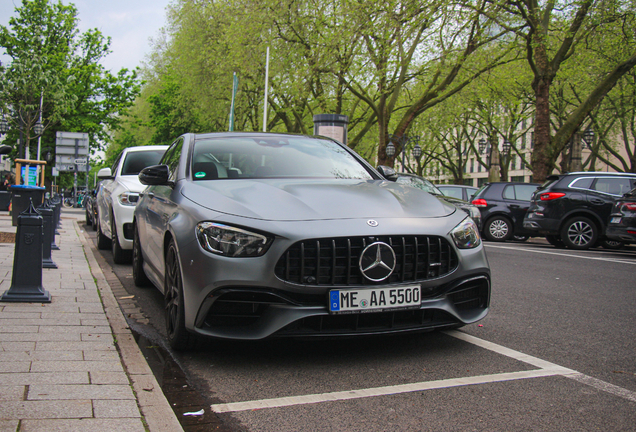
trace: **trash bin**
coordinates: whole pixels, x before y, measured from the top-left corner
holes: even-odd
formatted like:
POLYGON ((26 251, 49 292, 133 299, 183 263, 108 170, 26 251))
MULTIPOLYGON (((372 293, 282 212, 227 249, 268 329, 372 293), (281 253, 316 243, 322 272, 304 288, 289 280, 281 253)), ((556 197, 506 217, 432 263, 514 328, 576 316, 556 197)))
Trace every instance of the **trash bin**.
POLYGON ((30 199, 32 199, 35 209, 43 203, 44 195, 46 188, 42 187, 22 185, 10 185, 11 199, 12 226, 18 226, 18 215, 28 209, 30 199))

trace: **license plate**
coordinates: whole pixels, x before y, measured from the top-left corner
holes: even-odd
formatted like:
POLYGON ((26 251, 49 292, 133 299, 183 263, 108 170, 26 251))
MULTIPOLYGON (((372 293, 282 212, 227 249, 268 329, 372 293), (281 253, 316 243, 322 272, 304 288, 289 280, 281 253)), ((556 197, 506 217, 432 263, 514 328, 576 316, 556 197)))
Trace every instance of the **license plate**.
POLYGON ((331 290, 329 294, 330 303, 329 307, 329 311, 334 314, 342 313, 365 312, 376 312, 407 308, 419 308, 421 304, 421 292, 419 286, 407 286, 405 287, 381 288, 349 290, 331 290))
POLYGON ((619 224, 621 221, 621 217, 612 217, 610 221, 610 223, 612 223, 619 224))

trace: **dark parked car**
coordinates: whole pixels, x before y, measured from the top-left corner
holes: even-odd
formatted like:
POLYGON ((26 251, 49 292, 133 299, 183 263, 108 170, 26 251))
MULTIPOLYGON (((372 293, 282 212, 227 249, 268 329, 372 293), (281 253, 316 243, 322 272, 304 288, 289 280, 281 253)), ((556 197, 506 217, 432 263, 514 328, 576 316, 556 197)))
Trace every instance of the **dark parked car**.
POLYGON ((481 320, 488 312, 490 293, 490 269, 475 223, 464 213, 425 192, 384 179, 372 166, 342 143, 326 138, 279 134, 231 133, 183 134, 169 148, 158 165, 142 169, 138 179, 148 187, 142 192, 134 213, 133 280, 139 286, 150 281, 164 294, 168 341, 174 349, 191 348, 197 334, 219 338, 252 340, 278 336, 346 336, 394 333, 456 327, 481 320))
POLYGON ((599 244, 605 247, 612 248, 621 247, 620 243, 608 241, 604 234, 616 199, 636 187, 636 174, 597 172, 580 172, 549 176, 544 184, 534 194, 530 208, 524 220, 524 227, 538 235, 543 235, 552 244, 558 247, 564 246, 575 249, 587 249, 599 244))
POLYGON ((95 232, 97 229, 97 211, 96 198, 99 186, 87 193, 84 199, 83 203, 85 210, 85 215, 86 225, 91 226, 95 232))
POLYGON ((606 231, 606 235, 609 240, 627 243, 636 243, 636 189, 632 189, 631 191, 625 194, 615 202, 606 231))
POLYGON ((428 180, 413 174, 403 173, 399 173, 396 182, 404 184, 423 190, 436 196, 436 197, 454 205, 465 212, 473 218, 473 219, 481 230, 482 221, 481 214, 478 208, 465 200, 445 195, 432 183, 428 180))
POLYGON ((472 186, 462 185, 453 185, 448 184, 444 185, 434 185, 446 196, 457 198, 466 201, 470 202, 472 200, 472 196, 478 191, 478 188, 472 186))
POLYGON ((523 220, 530 203, 533 192, 541 185, 533 183, 493 182, 482 186, 473 197, 472 203, 480 209, 483 223, 482 232, 485 238, 490 241, 527 240, 531 233, 523 229, 523 220))

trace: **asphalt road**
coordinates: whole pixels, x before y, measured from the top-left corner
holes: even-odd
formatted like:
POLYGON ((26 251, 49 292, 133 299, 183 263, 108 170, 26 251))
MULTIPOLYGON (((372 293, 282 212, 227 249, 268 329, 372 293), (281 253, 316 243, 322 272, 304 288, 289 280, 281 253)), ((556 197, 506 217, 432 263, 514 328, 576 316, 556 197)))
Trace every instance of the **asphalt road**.
MULTIPOLYGON (((278 340, 254 343, 208 341, 196 351, 173 355, 191 381, 221 421, 225 430, 245 431, 636 431, 636 247, 621 251, 578 251, 554 249, 543 241, 522 243, 485 243, 494 279, 490 314, 478 324, 452 332, 436 332, 407 336, 336 340, 278 340)), ((163 338, 163 301, 157 290, 134 288, 130 266, 114 265, 109 251, 101 253, 151 324, 135 326, 150 338, 163 338)), ((89 227, 86 233, 94 239, 94 233, 89 227)))

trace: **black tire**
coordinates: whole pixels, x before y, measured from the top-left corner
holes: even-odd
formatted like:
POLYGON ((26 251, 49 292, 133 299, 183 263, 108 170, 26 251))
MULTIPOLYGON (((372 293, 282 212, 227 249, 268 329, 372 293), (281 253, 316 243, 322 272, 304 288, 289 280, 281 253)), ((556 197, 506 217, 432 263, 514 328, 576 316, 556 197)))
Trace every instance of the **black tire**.
POLYGON ((85 213, 85 221, 87 226, 92 226, 92 219, 88 210, 86 210, 85 213))
POLYGON ((519 242, 524 242, 528 240, 529 238, 529 236, 518 235, 514 235, 512 239, 513 240, 519 242))
POLYGON ((175 350, 187 350, 193 348, 196 343, 196 336, 188 331, 185 326, 185 314, 182 279, 178 254, 174 240, 171 240, 166 253, 165 267, 164 291, 166 328, 169 345, 175 350))
POLYGON ((590 248, 595 245, 598 237, 598 229, 594 223, 590 219, 581 216, 577 216, 570 219, 565 223, 561 230, 561 237, 566 247, 579 250, 585 250, 590 248))
POLYGON ((141 249, 137 228, 135 225, 133 242, 132 263, 132 271, 134 284, 138 287, 147 287, 151 285, 151 282, 147 276, 143 268, 143 257, 141 249))
POLYGON ((560 249, 565 248, 565 245, 561 237, 554 235, 548 235, 545 237, 548 242, 549 243, 555 247, 560 249))
POLYGON ((97 225, 97 245, 98 249, 102 250, 106 250, 110 248, 111 248, 111 240, 103 234, 101 227, 101 223, 99 221, 99 217, 97 220, 98 227, 97 225))
POLYGON ((512 238, 513 234, 513 227, 511 221, 507 218, 503 216, 494 216, 488 220, 484 226, 484 236, 487 240, 497 242, 503 242, 508 240, 512 238))
POLYGON ((132 256, 132 251, 122 249, 118 239, 118 237, 114 215, 111 218, 111 239, 112 237, 111 246, 113 259, 116 264, 127 264, 131 262, 132 256))

